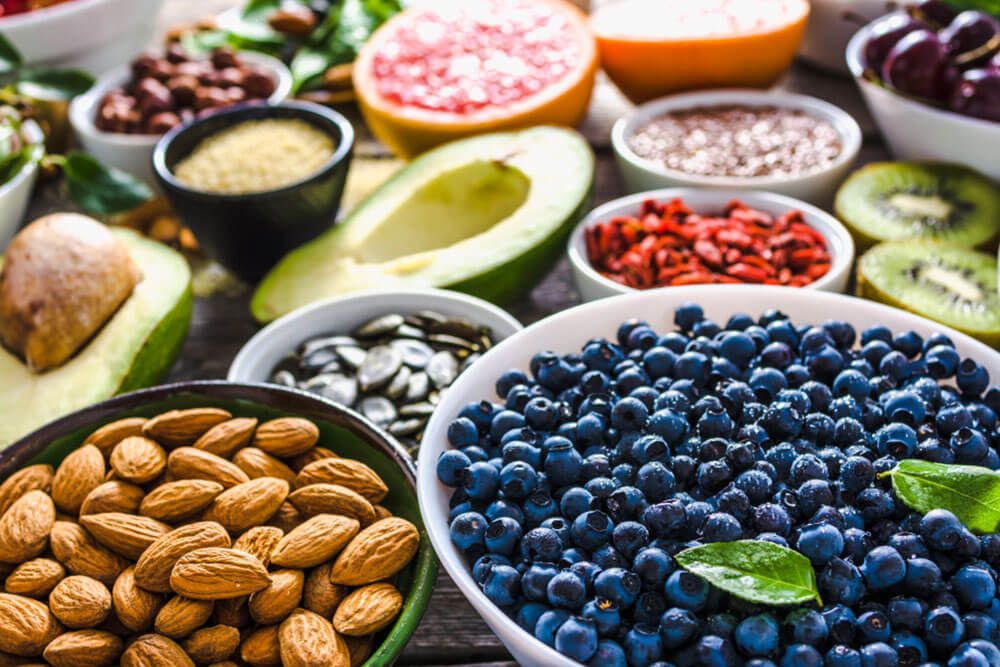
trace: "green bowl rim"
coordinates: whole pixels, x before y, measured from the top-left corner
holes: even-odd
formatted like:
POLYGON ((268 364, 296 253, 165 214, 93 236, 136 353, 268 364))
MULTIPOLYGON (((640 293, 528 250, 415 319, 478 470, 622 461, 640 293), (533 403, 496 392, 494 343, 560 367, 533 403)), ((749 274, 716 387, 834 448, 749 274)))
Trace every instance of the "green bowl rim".
POLYGON ((148 403, 189 395, 210 400, 245 401, 283 412, 313 417, 349 430, 370 446, 388 456, 401 469, 416 507, 421 541, 414 567, 412 584, 399 617, 389 633, 364 664, 364 667, 380 667, 393 664, 415 631, 429 603, 437 579, 438 561, 419 513, 416 486, 416 471, 412 459, 396 439, 356 412, 333 402, 304 391, 262 383, 236 383, 220 380, 202 380, 166 384, 131 392, 97 403, 54 420, 21 438, 0 453, 0 481, 45 451, 50 443, 100 421, 107 421, 124 411, 136 409, 148 403))

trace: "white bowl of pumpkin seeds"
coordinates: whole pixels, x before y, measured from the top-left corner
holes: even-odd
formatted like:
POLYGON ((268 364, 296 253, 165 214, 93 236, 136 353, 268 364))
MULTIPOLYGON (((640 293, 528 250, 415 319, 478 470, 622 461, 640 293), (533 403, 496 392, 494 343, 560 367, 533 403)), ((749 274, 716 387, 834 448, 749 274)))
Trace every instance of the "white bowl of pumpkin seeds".
POLYGON ((355 410, 391 434, 414 454, 426 423, 446 388, 491 346, 524 328, 513 316, 489 302, 457 292, 434 289, 396 291, 366 291, 325 300, 297 309, 263 328, 242 347, 230 367, 227 378, 234 382, 263 382, 302 389, 355 410))

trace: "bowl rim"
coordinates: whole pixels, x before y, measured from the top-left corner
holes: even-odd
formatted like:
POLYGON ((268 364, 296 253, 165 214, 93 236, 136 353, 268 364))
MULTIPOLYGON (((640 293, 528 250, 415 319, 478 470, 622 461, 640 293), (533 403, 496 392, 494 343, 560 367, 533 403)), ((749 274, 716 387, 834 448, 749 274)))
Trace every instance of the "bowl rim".
POLYGON ((643 103, 615 122, 611 132, 611 142, 615 153, 632 167, 651 175, 690 185, 739 188, 789 187, 820 179, 850 165, 856 158, 861 148, 863 139, 861 128, 850 114, 836 105, 813 96, 778 90, 763 90, 744 88, 726 88, 673 94, 643 103), (755 177, 709 176, 692 174, 660 165, 635 153, 631 148, 628 141, 640 125, 669 111, 686 110, 720 105, 740 105, 752 107, 774 106, 779 108, 804 111, 830 123, 837 131, 842 142, 841 151, 831 163, 820 169, 793 176, 761 176, 755 177))
MULTIPOLYGON (((768 210, 775 207, 782 207, 786 210, 798 209, 805 214, 807 224, 821 233, 826 240, 829 249, 835 252, 829 271, 818 279, 796 290, 804 289, 822 292, 843 273, 850 270, 856 254, 853 238, 844 225, 834 216, 811 204, 789 196, 773 192, 754 190, 715 190, 693 187, 674 187, 640 192, 611 200, 593 209, 574 227, 567 244, 567 253, 572 266, 589 280, 622 294, 653 291, 657 289, 677 289, 670 286, 642 290, 621 284, 607 278, 594 269, 586 255, 584 237, 585 231, 597 222, 620 213, 620 209, 636 210, 646 199, 667 200, 677 198, 684 200, 693 197, 718 197, 720 207, 734 199, 738 199, 751 206, 768 210), (819 228, 810 221, 819 219, 824 227, 819 228)), ((738 287, 727 285, 723 287, 738 287)))
MULTIPOLYGON (((101 142, 117 148, 153 148, 165 134, 128 134, 101 130, 96 127, 94 116, 98 104, 110 89, 121 86, 131 78, 130 63, 124 63, 100 75, 89 89, 71 100, 68 113, 74 132, 90 141, 101 142)), ((293 84, 291 72, 283 62, 271 56, 257 52, 245 50, 237 52, 238 57, 254 65, 268 69, 276 78, 276 88, 268 98, 224 107, 211 115, 249 104, 278 104, 287 98, 291 92, 293 84)), ((204 119, 197 119, 186 124, 182 123, 179 127, 185 127, 204 119)), ((82 2, 87 0, 73 0, 73 2, 82 2)))
MULTIPOLYGON (((35 456, 45 451, 49 443, 104 419, 113 419, 115 415, 148 403, 185 395, 203 397, 207 400, 245 401, 287 412, 305 411, 324 414, 320 419, 350 430, 374 450, 386 454, 399 468, 412 496, 417 497, 416 472, 413 461, 395 438, 355 411, 305 391, 260 383, 235 383, 222 380, 197 380, 160 385, 120 395, 67 414, 31 432, 0 452, 0 478, 6 478, 35 456)), ((365 664, 390 665, 396 660, 416 631, 430 601, 437 579, 439 563, 432 544, 421 538, 422 543, 412 564, 414 575, 410 590, 404 600, 404 608, 365 664)), ((429 537, 425 524, 422 532, 429 537)))
MULTIPOLYGON (((355 133, 352 125, 346 117, 333 109, 311 102, 285 100, 275 104, 264 102, 240 104, 225 108, 205 117, 177 126, 159 138, 153 150, 152 161, 154 174, 161 184, 189 198, 215 202, 250 202, 290 194, 327 177, 351 156, 355 140, 355 133), (166 163, 166 155, 172 143, 185 133, 192 131, 209 122, 221 122, 220 127, 206 136, 228 129, 241 122, 243 116, 254 117, 263 112, 260 117, 265 118, 277 111, 292 111, 297 118, 308 117, 318 118, 326 124, 335 126, 340 135, 330 158, 314 172, 295 182, 276 188, 262 191, 230 194, 209 192, 192 188, 179 181, 166 163)), ((333 135, 325 125, 321 130, 328 135, 333 135)))
MULTIPOLYGON (((38 161, 31 161, 23 166, 15 175, 6 182, 0 185, 0 198, 4 197, 21 186, 36 173, 38 166, 38 161)), ((22 133, 27 143, 32 145, 44 143, 44 133, 35 121, 28 119, 24 119, 21 127, 22 133)))
MULTIPOLYGON (((447 530, 447 504, 438 502, 439 486, 432 447, 424 446, 418 459, 418 497, 427 532, 442 565, 456 586, 490 627, 494 629, 503 642, 514 641, 535 655, 537 664, 572 666, 578 664, 528 633, 485 596, 473 580, 470 568, 464 565, 462 556, 451 542, 447 530)), ((815 316, 816 321, 839 315, 845 320, 853 316, 844 312, 859 306, 864 310, 891 311, 898 327, 931 328, 946 335, 976 359, 991 358, 1000 366, 1000 352, 965 334, 912 313, 884 304, 849 295, 830 292, 806 293, 801 289, 779 286, 731 285, 726 307, 732 312, 746 312, 745 299, 757 304, 781 304, 784 299, 791 299, 799 310, 803 300, 817 299, 830 303, 829 316, 815 316)), ((664 308, 664 304, 655 302, 660 299, 668 304, 678 304, 688 301, 700 302, 709 294, 723 294, 723 290, 714 285, 698 285, 637 292, 582 304, 557 313, 528 326, 518 335, 500 343, 483 356, 499 357, 520 345, 540 329, 554 327, 556 322, 577 319, 583 314, 617 310, 619 304, 630 304, 636 314, 664 308)), ((448 420, 452 419, 461 403, 484 398, 479 395, 471 395, 466 386, 474 381, 474 372, 456 379, 455 391, 445 396, 424 430, 426 443, 429 435, 443 442, 448 420)), ((615 323, 608 323, 612 336, 615 323)))
POLYGON ((33 27, 40 23, 53 19, 70 17, 74 14, 109 1, 107 0, 74 0, 71 2, 67 2, 52 6, 37 9, 21 14, 0 18, 0 29, 6 30, 33 27))
POLYGON ((965 123, 970 127, 1000 132, 1000 123, 965 115, 946 109, 935 107, 908 97, 886 86, 879 85, 864 77, 866 69, 861 56, 864 45, 877 25, 882 22, 906 14, 905 10, 898 10, 884 15, 864 25, 852 36, 847 45, 845 55, 848 68, 859 87, 872 91, 878 90, 884 92, 905 109, 915 112, 925 113, 937 120, 958 123, 965 123))
POLYGON ((508 312, 492 303, 470 295, 450 290, 434 288, 418 288, 402 290, 388 290, 376 288, 349 293, 320 300, 300 307, 271 322, 254 334, 238 351, 227 372, 227 380, 234 382, 266 382, 266 379, 257 380, 250 377, 249 367, 253 359, 267 349, 271 340, 286 330, 295 331, 301 321, 315 313, 327 311, 334 313, 346 304, 371 301, 374 305, 380 300, 391 298, 411 298, 415 301, 428 296, 446 299, 462 306, 462 310, 486 312, 506 323, 511 329, 511 336, 524 329, 524 325, 508 312))

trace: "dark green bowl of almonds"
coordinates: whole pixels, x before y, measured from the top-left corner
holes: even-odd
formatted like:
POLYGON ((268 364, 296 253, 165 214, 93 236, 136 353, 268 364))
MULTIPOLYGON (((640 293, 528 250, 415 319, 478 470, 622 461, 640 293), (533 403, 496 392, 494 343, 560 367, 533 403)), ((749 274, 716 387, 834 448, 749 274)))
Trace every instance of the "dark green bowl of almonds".
POLYGON ((228 379, 235 382, 265 382, 297 387, 356 410, 398 439, 414 455, 425 424, 446 387, 492 345, 519 331, 523 326, 508 313, 486 301, 457 292, 434 289, 360 292, 311 304, 286 315, 261 330, 238 353, 229 370, 228 379))

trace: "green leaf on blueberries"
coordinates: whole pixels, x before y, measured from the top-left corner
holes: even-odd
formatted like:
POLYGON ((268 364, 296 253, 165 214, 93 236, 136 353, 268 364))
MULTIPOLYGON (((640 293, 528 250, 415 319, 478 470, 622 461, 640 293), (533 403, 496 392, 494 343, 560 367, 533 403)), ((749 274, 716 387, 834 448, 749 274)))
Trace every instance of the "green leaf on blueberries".
POLYGON ((907 459, 899 462, 894 469, 883 474, 890 476, 896 495, 910 508, 920 512, 927 512, 933 509, 945 509, 955 514, 964 525, 974 532, 980 534, 995 532, 1000 525, 1000 475, 987 468, 977 466, 935 463, 921 460, 907 459))
POLYGON ((94 84, 95 78, 88 73, 78 69, 36 67, 22 70, 19 75, 17 85, 18 91, 27 96, 45 100, 57 99, 68 100, 87 91, 94 84))
POLYGON ((5 74, 13 72, 19 68, 23 64, 23 59, 17 48, 2 34, 0 34, 0 74, 5 74))
POLYGON ((87 153, 73 152, 65 156, 61 164, 66 182, 71 198, 89 213, 97 215, 108 215, 132 209, 151 198, 153 194, 150 188, 139 179, 125 172, 105 166, 87 153))
POLYGON ((741 599, 768 605, 784 605, 799 604, 813 600, 822 604, 813 567, 807 558, 796 551, 767 541, 743 540, 732 542, 715 542, 687 549, 674 556, 678 564, 717 587, 741 599))

